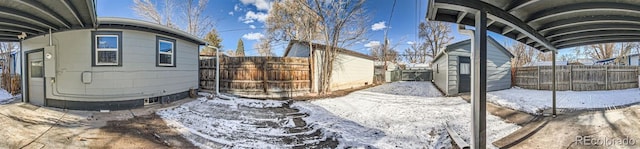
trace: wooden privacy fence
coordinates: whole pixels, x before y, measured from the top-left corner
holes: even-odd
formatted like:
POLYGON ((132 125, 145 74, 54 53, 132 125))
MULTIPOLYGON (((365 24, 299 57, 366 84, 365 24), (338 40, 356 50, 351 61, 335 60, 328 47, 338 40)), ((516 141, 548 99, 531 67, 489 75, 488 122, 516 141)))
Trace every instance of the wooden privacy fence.
POLYGON ((21 92, 21 88, 20 75, 11 74, 7 73, 2 73, 1 78, 2 79, 1 84, 2 88, 4 89, 13 95, 15 95, 21 92))
MULTIPOLYGON (((220 68, 220 91, 237 95, 248 97, 289 97, 302 95, 310 91, 310 71, 308 58, 274 57, 225 57, 221 59, 220 68)), ((200 60, 200 88, 206 90, 215 90, 216 79, 215 81, 216 59, 200 60)))
MULTIPOLYGON (((634 88, 638 88, 638 84, 639 66, 586 66, 570 65, 568 66, 556 66, 556 78, 557 90, 570 90, 581 91, 604 90, 612 90, 634 88)), ((551 90, 552 84, 552 66, 533 66, 531 67, 522 67, 514 68, 514 85, 522 88, 544 90, 551 90)))

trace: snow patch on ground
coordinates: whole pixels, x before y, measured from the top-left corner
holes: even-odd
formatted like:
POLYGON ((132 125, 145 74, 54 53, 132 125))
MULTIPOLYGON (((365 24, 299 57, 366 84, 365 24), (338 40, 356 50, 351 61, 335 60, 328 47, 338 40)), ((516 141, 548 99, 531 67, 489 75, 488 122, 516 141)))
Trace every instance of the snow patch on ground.
MULTIPOLYGON (((596 108, 603 108, 631 104, 640 102, 640 89, 626 89, 622 90, 594 91, 557 91, 557 95, 556 104, 557 108, 583 109, 596 108)), ((488 101, 498 105, 533 114, 540 114, 542 110, 547 109, 552 107, 552 91, 536 90, 523 89, 515 87, 510 89, 491 92, 487 92, 487 99, 488 101)))
POLYGON ((4 104, 12 102, 15 98, 10 93, 3 89, 0 89, 0 104, 4 104))
MULTIPOLYGON (((459 133, 465 141, 469 142, 471 119, 471 105, 459 97, 428 97, 395 95, 386 93, 386 90, 380 93, 369 91, 358 91, 343 97, 311 101, 311 103, 319 106, 334 114, 369 128, 378 129, 384 131, 384 137, 378 140, 373 141, 365 136, 359 135, 354 137, 366 144, 372 144, 377 147, 382 148, 421 148, 426 146, 428 148, 451 148, 451 142, 445 129, 445 122, 449 123, 453 130, 459 133)), ((503 122, 500 118, 487 113, 487 130, 488 144, 501 138, 517 130, 520 126, 503 122)), ((395 89, 395 93, 408 93, 414 91, 415 84, 404 84, 414 82, 402 82, 398 84, 389 84, 392 86, 404 86, 395 89)), ((317 120, 329 124, 335 124, 330 120, 317 120)), ((423 93, 424 96, 431 96, 435 94, 423 93)), ((382 84, 381 88, 389 88, 382 84)), ((432 91, 435 89, 431 88, 426 91, 432 91)), ((421 91, 425 91, 424 87, 421 91)), ((308 111, 312 113, 316 111, 308 111)))
POLYGON ((394 82, 374 87, 364 90, 366 91, 382 93, 390 94, 395 95, 418 96, 427 97, 438 97, 443 96, 441 93, 431 82, 415 81, 407 82, 402 81, 398 82, 394 82))
POLYGON ((308 102, 297 102, 292 105, 292 108, 298 109, 302 112, 308 113, 310 115, 303 119, 313 127, 323 128, 323 133, 332 135, 337 137, 340 143, 338 148, 359 147, 369 147, 373 145, 377 140, 381 138, 385 135, 383 131, 375 129, 367 128, 355 122, 344 119, 334 115, 330 112, 319 106, 312 104, 308 102))
MULTIPOLYGON (((205 96, 196 100, 174 108, 161 110, 157 112, 171 128, 175 129, 197 146, 204 148, 292 148, 297 147, 330 148, 337 146, 336 137, 340 137, 343 134, 337 134, 330 131, 324 130, 323 125, 318 125, 308 122, 304 122, 302 118, 309 116, 296 109, 289 108, 285 101, 259 100, 230 97, 225 99, 215 98, 209 101, 205 96)), ((371 136, 365 132, 376 132, 360 126, 360 128, 356 127, 352 127, 349 129, 358 130, 355 135, 364 135, 371 136)), ((333 120, 340 118, 333 116, 333 120)), ((330 118, 332 115, 324 115, 330 118)))

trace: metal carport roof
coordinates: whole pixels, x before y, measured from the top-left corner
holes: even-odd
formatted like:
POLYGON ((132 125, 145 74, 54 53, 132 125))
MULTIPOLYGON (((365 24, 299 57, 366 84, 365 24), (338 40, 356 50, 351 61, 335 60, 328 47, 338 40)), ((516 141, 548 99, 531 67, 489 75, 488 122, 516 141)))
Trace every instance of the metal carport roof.
POLYGON ((96 26, 96 17, 95 4, 94 0, 0 0, 0 41, 19 41, 17 37, 19 35, 23 32, 27 34, 27 38, 48 33, 50 28, 53 32, 57 32, 67 30, 87 28, 92 28, 96 26))
POLYGON ((488 19, 487 29, 526 44, 542 51, 546 51, 592 44, 614 42, 625 42, 640 41, 640 3, 636 0, 430 0, 426 17, 431 20, 451 22, 474 26, 474 14, 480 9, 486 10, 488 19))

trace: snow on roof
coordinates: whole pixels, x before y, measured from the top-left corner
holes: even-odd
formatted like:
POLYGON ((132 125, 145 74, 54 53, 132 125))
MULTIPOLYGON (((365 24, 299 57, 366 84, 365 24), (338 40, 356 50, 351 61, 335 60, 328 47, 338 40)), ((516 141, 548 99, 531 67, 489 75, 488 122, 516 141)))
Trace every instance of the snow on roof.
POLYGON ((405 65, 407 69, 428 69, 432 66, 428 63, 410 63, 405 65))
MULTIPOLYGON (((538 61, 536 62, 531 62, 527 64, 523 65, 526 66, 552 66, 552 61, 538 61)), ((556 61, 556 66, 563 66, 568 65, 568 62, 566 61, 556 61)))

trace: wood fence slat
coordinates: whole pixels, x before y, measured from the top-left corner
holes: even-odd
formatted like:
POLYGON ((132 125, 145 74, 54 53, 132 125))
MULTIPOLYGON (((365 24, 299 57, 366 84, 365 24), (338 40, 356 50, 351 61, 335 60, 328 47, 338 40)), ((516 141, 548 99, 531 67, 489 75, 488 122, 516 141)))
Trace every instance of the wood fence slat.
MULTIPOLYGON (((638 75, 640 74, 638 66, 584 66, 574 65, 572 66, 557 66, 556 77, 558 86, 557 90, 575 90, 579 91, 598 90, 612 90, 632 88, 638 88, 638 75)), ((547 90, 551 89, 552 80, 551 79, 551 66, 534 66, 530 67, 522 67, 515 69, 514 75, 514 85, 529 89, 540 89, 547 90)))
MULTIPOLYGON (((220 59, 220 90, 224 92, 232 93, 240 95, 267 95, 272 94, 277 95, 281 95, 285 94, 289 96, 301 92, 309 92, 311 87, 310 72, 310 64, 308 58, 272 57, 224 57, 220 59)), ((214 90, 216 81, 215 77, 216 59, 208 59, 204 60, 200 60, 199 67, 200 65, 200 87, 203 89, 214 90)))

